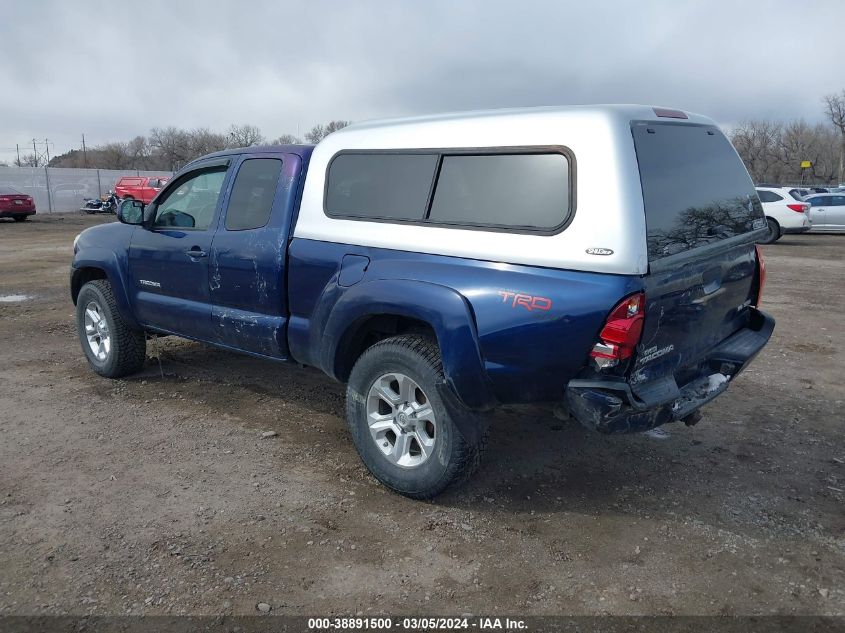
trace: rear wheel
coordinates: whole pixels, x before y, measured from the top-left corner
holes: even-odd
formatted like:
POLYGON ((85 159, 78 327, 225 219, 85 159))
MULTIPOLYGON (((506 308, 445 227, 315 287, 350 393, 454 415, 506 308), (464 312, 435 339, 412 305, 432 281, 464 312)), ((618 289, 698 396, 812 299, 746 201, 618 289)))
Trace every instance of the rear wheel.
POLYGON ((781 236, 780 226, 775 220, 771 218, 767 218, 768 232, 767 237, 760 242, 764 244, 769 244, 773 243, 778 240, 781 236))
POLYGON ((445 381, 438 348, 434 342, 422 336, 402 335, 379 342, 364 352, 353 368, 347 388, 347 420, 354 443, 364 464, 379 481, 395 491, 411 498, 424 499, 434 497, 449 486, 465 479, 477 468, 487 432, 479 434, 478 441, 470 442, 461 434, 453 420, 453 415, 474 416, 473 412, 456 409, 454 405, 447 407, 438 392, 438 386, 445 381))
POLYGON ((17 215, 13 216, 14 221, 18 222, 22 222, 27 220, 29 216, 27 215, 17 215))
POLYGON ((89 363, 94 371, 103 377, 116 378, 135 373, 143 367, 146 355, 146 342, 144 332, 130 327, 117 309, 115 298, 110 283, 106 280, 95 280, 85 284, 80 291, 77 299, 76 316, 78 334, 83 351, 89 363))

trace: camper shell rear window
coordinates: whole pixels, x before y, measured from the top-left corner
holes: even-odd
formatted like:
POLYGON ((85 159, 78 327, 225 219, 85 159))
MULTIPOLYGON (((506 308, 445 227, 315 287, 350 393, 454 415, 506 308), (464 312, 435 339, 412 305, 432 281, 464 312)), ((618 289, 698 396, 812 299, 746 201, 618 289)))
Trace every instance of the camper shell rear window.
POLYGON ((639 168, 646 222, 649 261, 654 261, 765 227, 764 213, 758 195, 743 163, 726 137, 716 126, 671 122, 633 121, 632 130, 639 168))

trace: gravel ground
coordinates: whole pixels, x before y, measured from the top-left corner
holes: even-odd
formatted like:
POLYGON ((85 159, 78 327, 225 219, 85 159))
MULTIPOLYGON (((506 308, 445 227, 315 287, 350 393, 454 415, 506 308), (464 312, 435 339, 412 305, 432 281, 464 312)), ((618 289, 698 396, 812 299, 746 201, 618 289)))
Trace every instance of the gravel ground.
POLYGON ((262 602, 278 614, 640 614, 845 614, 845 334, 845 236, 790 236, 765 249, 770 275, 763 304, 779 321, 773 339, 751 368, 721 397, 704 409, 704 419, 697 427, 668 426, 661 433, 605 438, 555 419, 540 409, 508 409, 496 413, 489 452, 475 479, 431 503, 413 502, 386 491, 369 476, 355 454, 343 421, 343 387, 314 370, 268 363, 176 339, 151 341, 144 373, 119 382, 98 378, 88 369, 76 338, 67 286, 72 237, 83 227, 112 219, 70 215, 37 217, 25 223, 0 222, 0 590, 0 614, 252 614, 262 602))

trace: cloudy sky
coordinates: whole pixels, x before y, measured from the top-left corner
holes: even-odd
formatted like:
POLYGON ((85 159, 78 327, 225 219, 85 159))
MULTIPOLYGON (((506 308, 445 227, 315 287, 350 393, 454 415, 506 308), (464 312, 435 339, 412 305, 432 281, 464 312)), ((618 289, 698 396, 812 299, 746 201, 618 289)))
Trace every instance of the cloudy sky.
POLYGON ((0 161, 13 159, 15 143, 31 146, 32 137, 52 140, 51 156, 79 146, 83 131, 89 145, 146 134, 153 126, 206 127, 223 132, 232 122, 258 125, 267 136, 301 132, 335 117, 356 120, 454 110, 517 106, 618 102, 660 104, 707 114, 726 126, 751 117, 822 121, 821 95, 845 89, 845 44, 842 0, 765 1, 717 0, 636 1, 449 0, 241 1, 0 0, 0 161))

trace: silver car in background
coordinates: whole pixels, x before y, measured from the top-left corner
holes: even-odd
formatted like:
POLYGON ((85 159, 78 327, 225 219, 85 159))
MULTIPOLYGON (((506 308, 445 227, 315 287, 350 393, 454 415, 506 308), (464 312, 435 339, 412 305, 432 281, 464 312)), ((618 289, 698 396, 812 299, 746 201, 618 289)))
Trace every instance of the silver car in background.
POLYGON ((804 200, 811 205, 810 218, 812 225, 810 232, 845 232, 845 192, 839 193, 816 194, 807 196, 804 200))

